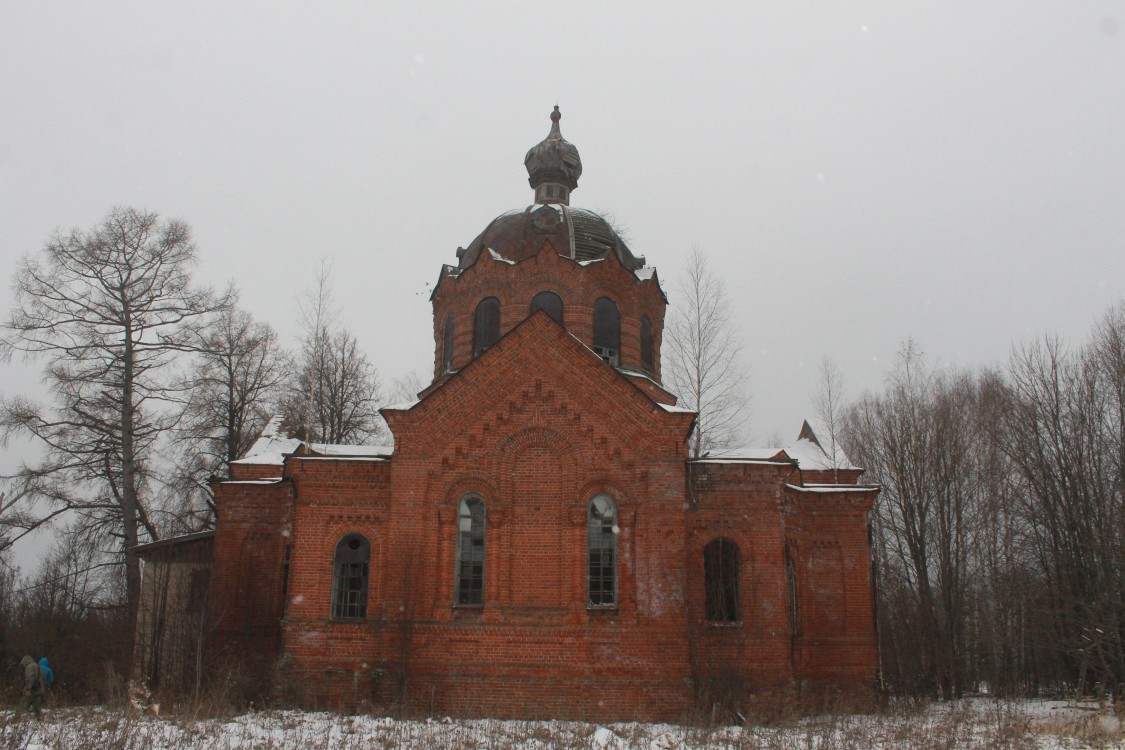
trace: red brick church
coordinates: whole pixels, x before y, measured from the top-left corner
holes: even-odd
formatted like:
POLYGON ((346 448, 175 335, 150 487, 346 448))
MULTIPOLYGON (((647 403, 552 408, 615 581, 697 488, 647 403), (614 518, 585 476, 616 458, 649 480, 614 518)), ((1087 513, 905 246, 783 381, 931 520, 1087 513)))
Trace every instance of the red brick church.
POLYGON ((877 672, 868 516, 877 488, 857 483, 861 472, 822 447, 808 426, 791 448, 727 450, 691 460, 687 449, 695 418, 661 384, 661 342, 667 302, 658 277, 600 215, 569 205, 583 167, 576 148, 561 136, 556 107, 549 135, 525 156, 535 203, 496 217, 442 272, 432 295, 435 350, 433 382, 412 402, 382 409, 390 434, 384 446, 316 445, 288 438, 275 420, 248 456, 231 465, 231 479, 214 484, 219 519, 212 534, 147 545, 140 551, 154 571, 162 550, 211 545, 207 645, 292 700, 309 705, 408 704, 421 710, 468 715, 676 720, 693 709, 766 691, 871 690, 877 672))

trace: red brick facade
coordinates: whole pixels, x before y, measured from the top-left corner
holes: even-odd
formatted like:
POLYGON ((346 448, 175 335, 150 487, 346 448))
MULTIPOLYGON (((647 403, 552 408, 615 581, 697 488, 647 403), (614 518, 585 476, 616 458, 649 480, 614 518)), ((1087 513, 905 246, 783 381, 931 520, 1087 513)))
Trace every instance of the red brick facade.
POLYGON ((218 508, 213 581, 214 645, 242 659, 268 686, 310 706, 403 702, 423 710, 473 715, 676 720, 698 704, 809 684, 869 691, 876 673, 868 515, 876 490, 856 484, 858 471, 840 472, 838 485, 803 485, 799 464, 782 451, 689 461, 686 444, 695 418, 661 387, 659 356, 666 303, 657 278, 624 248, 582 261, 578 238, 529 243, 525 229, 519 251, 480 243, 463 254, 461 268, 446 267, 434 293, 435 381, 413 404, 383 410, 395 445, 366 455, 318 455, 314 446, 277 461, 241 461, 232 480, 215 485, 218 508), (483 590, 479 604, 457 603, 468 522, 458 516, 465 496, 483 501, 483 590), (339 610, 341 570, 336 545, 359 534, 369 547, 364 610, 339 610), (612 500, 612 554, 600 556, 609 604, 591 594, 590 501, 603 494, 612 500), (610 298, 620 310, 620 356, 613 365, 593 352, 595 299, 610 298), (499 341, 480 354, 473 351, 474 309, 485 296, 499 300, 499 341), (549 290, 563 298, 562 326, 542 311, 530 314, 531 298, 549 290), (644 365, 642 315, 651 322, 654 362, 644 365), (448 320, 455 326, 452 356, 442 355, 448 320), (721 538, 725 557, 706 557, 721 538), (724 594, 707 594, 727 573, 724 594))

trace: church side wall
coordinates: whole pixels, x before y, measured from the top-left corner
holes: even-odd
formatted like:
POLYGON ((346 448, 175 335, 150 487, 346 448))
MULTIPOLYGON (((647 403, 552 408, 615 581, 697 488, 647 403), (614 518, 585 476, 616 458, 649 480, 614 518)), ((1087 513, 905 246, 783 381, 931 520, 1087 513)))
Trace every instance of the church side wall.
POLYGON ((693 670, 702 703, 736 703, 750 694, 784 687, 792 677, 791 643, 784 561, 784 528, 781 512, 781 485, 793 471, 792 465, 757 463, 693 463, 689 465, 693 490, 688 518, 688 608, 693 656, 693 670), (732 622, 707 620, 707 588, 704 558, 705 547, 721 538, 737 544, 739 568, 738 593, 738 618, 732 622))
POLYGON ((214 541, 214 572, 211 583, 210 642, 212 655, 223 664, 222 673, 242 683, 244 691, 251 696, 267 694, 273 683, 273 671, 280 652, 280 619, 282 612, 286 549, 293 495, 292 485, 286 481, 228 481, 214 484, 218 513, 214 541))
POLYGON ((826 687, 858 694, 870 693, 874 686, 877 666, 869 527, 869 513, 877 490, 803 491, 787 488, 785 494, 787 540, 796 572, 797 606, 797 631, 794 637, 794 665, 797 678, 810 687, 826 687))
POLYGON ((390 700, 391 687, 386 676, 392 648, 392 629, 399 618, 392 612, 389 590, 395 586, 394 571, 418 562, 394 560, 391 539, 395 532, 391 517, 390 464, 387 460, 289 459, 286 471, 297 487, 287 604, 283 626, 284 660, 281 679, 284 695, 302 705, 357 708, 390 700), (337 543, 349 534, 361 534, 370 544, 366 617, 360 620, 332 619, 333 569, 337 543))

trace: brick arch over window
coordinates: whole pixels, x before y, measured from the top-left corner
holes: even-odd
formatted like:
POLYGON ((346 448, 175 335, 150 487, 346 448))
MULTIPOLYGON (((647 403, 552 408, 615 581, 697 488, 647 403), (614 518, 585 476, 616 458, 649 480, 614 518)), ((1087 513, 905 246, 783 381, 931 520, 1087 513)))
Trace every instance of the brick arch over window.
POLYGON ((615 302, 607 297, 600 297, 595 302, 593 310, 593 350, 606 361, 613 365, 618 365, 620 361, 621 317, 618 307, 615 302))
POLYGON ((500 303, 496 297, 486 297, 477 304, 474 315, 473 348, 473 357, 478 356, 498 341, 500 336, 500 303))
POLYGON ((330 612, 332 619, 366 619, 367 613, 371 544, 363 535, 356 533, 348 533, 336 543, 333 566, 332 600, 330 612))
POLYGON ((587 540, 587 578, 588 606, 592 608, 602 608, 617 607, 617 509, 615 501, 610 495, 603 493, 593 496, 588 505, 587 540))
POLYGON ((720 537, 708 543, 703 551, 704 567, 705 609, 706 620, 710 622, 736 622, 740 620, 740 551, 738 545, 730 538, 720 537))
POLYGON ((545 311, 549 316, 561 325, 564 325, 563 308, 563 300, 558 294, 552 291, 543 291, 536 294, 532 299, 530 305, 530 313, 533 313, 541 309, 545 311))
POLYGON ((482 606, 484 602, 484 593, 487 513, 484 498, 473 492, 462 497, 458 504, 457 527, 457 543, 455 581, 455 603, 459 606, 482 606))

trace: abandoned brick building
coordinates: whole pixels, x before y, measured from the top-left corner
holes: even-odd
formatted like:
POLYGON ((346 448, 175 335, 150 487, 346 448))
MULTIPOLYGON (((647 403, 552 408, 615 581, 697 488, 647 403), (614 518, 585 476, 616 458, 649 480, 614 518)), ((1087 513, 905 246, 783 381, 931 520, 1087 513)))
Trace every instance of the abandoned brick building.
MULTIPOLYGON (((231 479, 214 483, 219 518, 213 536, 192 536, 193 549, 212 544, 207 636, 210 651, 226 654, 292 700, 319 705, 406 702, 424 710, 493 716, 676 719, 696 705, 736 693, 812 687, 866 691, 874 684, 876 663, 868 516, 877 488, 857 483, 862 472, 821 447, 808 426, 790 448, 726 450, 691 460, 688 448, 695 415, 661 385, 661 344, 667 302, 657 275, 598 214, 569 206, 582 169, 577 149, 561 137, 556 107, 549 135, 525 156, 535 203, 495 218, 442 272, 432 295, 435 351, 433 382, 411 403, 383 408, 389 436, 383 446, 312 445, 287 437, 276 419, 247 457, 231 464, 231 479)), ((150 560, 170 560, 166 543, 142 551, 150 560)))

